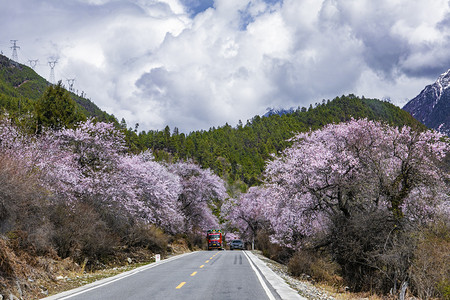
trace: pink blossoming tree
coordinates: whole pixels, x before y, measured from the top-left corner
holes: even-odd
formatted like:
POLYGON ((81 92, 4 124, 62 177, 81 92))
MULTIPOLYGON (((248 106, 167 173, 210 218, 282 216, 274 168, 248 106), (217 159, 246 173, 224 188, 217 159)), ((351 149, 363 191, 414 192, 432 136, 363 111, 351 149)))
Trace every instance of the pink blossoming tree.
POLYGON ((326 249, 341 266, 343 274, 353 289, 360 289, 371 285, 370 279, 379 278, 380 285, 387 290, 400 284, 409 277, 407 272, 410 264, 414 241, 410 233, 438 217, 449 213, 449 190, 446 181, 450 177, 441 167, 441 162, 450 149, 448 139, 438 133, 430 131, 418 132, 407 127, 395 128, 379 122, 364 120, 353 120, 346 123, 329 125, 320 130, 299 134, 292 139, 293 145, 267 164, 265 175, 267 180, 263 186, 251 189, 236 201, 227 205, 231 222, 242 232, 252 233, 254 225, 269 222, 273 241, 293 249, 319 248, 326 249))
POLYGON ((353 120, 345 124, 329 125, 318 131, 300 134, 295 137, 293 146, 285 150, 281 156, 268 164, 266 174, 269 182, 277 188, 273 194, 276 198, 277 216, 273 218, 274 229, 288 223, 292 219, 301 226, 288 226, 294 230, 288 237, 284 229, 275 231, 292 242, 297 242, 299 237, 308 236, 327 227, 331 218, 339 214, 349 219, 353 214, 380 210, 389 211, 394 219, 400 220, 405 217, 423 220, 431 213, 436 213, 435 208, 446 201, 444 179, 448 174, 442 173, 438 162, 443 159, 449 148, 448 142, 442 141, 443 136, 435 132, 416 132, 407 127, 399 129, 377 122, 365 120, 353 120))
POLYGON ((185 231, 204 231, 213 228, 218 228, 218 221, 217 217, 213 212, 214 210, 218 211, 223 201, 226 199, 227 195, 223 180, 209 170, 202 169, 196 164, 184 162, 180 162, 169 166, 169 170, 180 178, 182 189, 179 197, 179 201, 181 205, 181 209, 186 219, 185 231))

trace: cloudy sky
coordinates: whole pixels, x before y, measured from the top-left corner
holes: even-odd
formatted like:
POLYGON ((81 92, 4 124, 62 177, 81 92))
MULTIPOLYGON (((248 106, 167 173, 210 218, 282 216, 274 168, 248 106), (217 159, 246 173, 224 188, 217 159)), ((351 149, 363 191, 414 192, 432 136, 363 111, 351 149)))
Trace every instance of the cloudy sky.
POLYGON ((244 122, 258 114, 265 114, 267 107, 284 108, 306 106, 345 94, 353 93, 359 96, 390 99, 395 105, 402 106, 450 67, 450 11, 449 0, 180 0, 0 0, 0 50, 8 57, 12 57, 11 40, 17 40, 19 61, 28 65, 28 60, 40 59, 35 71, 49 80, 49 59, 58 59, 54 77, 67 83, 66 79, 75 78, 74 90, 83 91, 95 104, 120 119, 125 118, 130 128, 139 123, 139 130, 162 130, 166 125, 187 132, 228 124, 235 126, 240 119, 244 122))

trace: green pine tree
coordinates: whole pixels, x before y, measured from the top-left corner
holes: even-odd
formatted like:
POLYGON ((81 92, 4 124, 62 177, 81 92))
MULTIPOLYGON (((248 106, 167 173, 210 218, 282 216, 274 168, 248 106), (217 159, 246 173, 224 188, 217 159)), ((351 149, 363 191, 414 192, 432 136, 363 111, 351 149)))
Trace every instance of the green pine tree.
POLYGON ((35 108, 36 128, 36 132, 41 132, 42 128, 49 128, 56 130, 63 128, 73 128, 77 123, 86 119, 85 115, 80 110, 76 103, 71 98, 69 93, 64 88, 60 80, 56 86, 49 86, 40 99, 36 103, 35 108))

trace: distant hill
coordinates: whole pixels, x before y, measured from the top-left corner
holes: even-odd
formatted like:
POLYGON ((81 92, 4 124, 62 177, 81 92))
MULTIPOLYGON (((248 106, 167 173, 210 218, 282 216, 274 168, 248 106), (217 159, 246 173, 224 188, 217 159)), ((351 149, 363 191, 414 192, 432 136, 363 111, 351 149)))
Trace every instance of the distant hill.
POLYGON ((436 82, 425 87, 418 96, 407 103, 403 108, 404 110, 409 112, 414 117, 428 127, 450 136, 450 69, 448 71, 440 75, 436 82))
MULTIPOLYGON (((5 56, 0 55, 0 108, 2 108, 10 113, 22 113, 33 110, 33 103, 39 99, 47 88, 49 84, 46 79, 37 74, 34 70, 29 67, 11 60, 5 56)), ((81 107, 81 111, 88 117, 95 117, 100 120, 107 121, 116 121, 114 117, 103 111, 91 101, 72 93, 70 93, 72 99, 81 107)))
POLYGON ((265 117, 256 116, 245 124, 240 123, 235 127, 228 125, 216 128, 211 128, 207 131, 196 131, 186 135, 174 128, 172 133, 168 126, 162 131, 155 131, 141 132, 134 143, 143 148, 152 149, 158 159, 193 159, 204 167, 210 168, 218 175, 229 179, 230 182, 243 182, 249 186, 261 183, 262 175, 266 161, 270 159, 272 154, 284 150, 289 144, 289 139, 299 132, 317 129, 331 123, 337 123, 350 120, 352 118, 365 118, 384 121, 395 126, 408 125, 417 128, 426 128, 407 112, 390 103, 374 99, 359 98, 353 95, 349 95, 318 103, 314 106, 300 108, 284 113, 274 113, 265 117))
POLYGON ((272 115, 279 115, 279 116, 290 113, 294 112, 296 110, 293 108, 288 109, 278 108, 269 108, 271 107, 267 108, 266 113, 262 116, 266 117, 270 117, 272 115))

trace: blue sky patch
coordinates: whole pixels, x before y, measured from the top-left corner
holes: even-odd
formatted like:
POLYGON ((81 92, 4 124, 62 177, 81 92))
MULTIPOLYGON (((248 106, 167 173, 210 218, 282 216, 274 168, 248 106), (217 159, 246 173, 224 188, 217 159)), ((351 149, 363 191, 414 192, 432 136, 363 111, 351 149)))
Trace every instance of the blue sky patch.
POLYGON ((239 11, 240 15, 240 30, 244 31, 246 30, 248 25, 254 21, 254 16, 251 15, 249 11, 250 5, 251 7, 251 2, 249 2, 245 10, 241 10, 239 11))
MULTIPOLYGON (((245 31, 250 23, 254 22, 255 21, 255 17, 258 17, 258 15, 253 15, 250 13, 250 9, 252 5, 252 1, 249 1, 245 9, 239 11, 240 15, 240 24, 239 28, 241 31, 245 31)), ((263 1, 271 6, 272 6, 278 3, 282 3, 284 1, 282 0, 263 0, 263 1)), ((270 12, 270 7, 269 10, 270 12)))
POLYGON ((272 5, 277 3, 281 3, 284 1, 282 0, 265 0, 263 1, 269 4, 273 4, 272 5))
POLYGON ((202 12, 211 7, 213 7, 214 3, 214 0, 181 0, 182 4, 186 7, 192 17, 195 17, 197 14, 202 12))
MULTIPOLYGON (((187 9, 192 17, 193 17, 209 8, 214 7, 214 0, 181 0, 181 2, 187 9)), ((242 24, 241 29, 245 29, 247 25, 253 21, 249 16, 245 14, 245 11, 243 14, 243 20, 242 24)), ((282 3, 284 1, 282 0, 262 0, 266 3, 270 5, 274 5, 278 3, 282 3)), ((251 1, 250 0, 249 5, 251 5, 251 1)))

